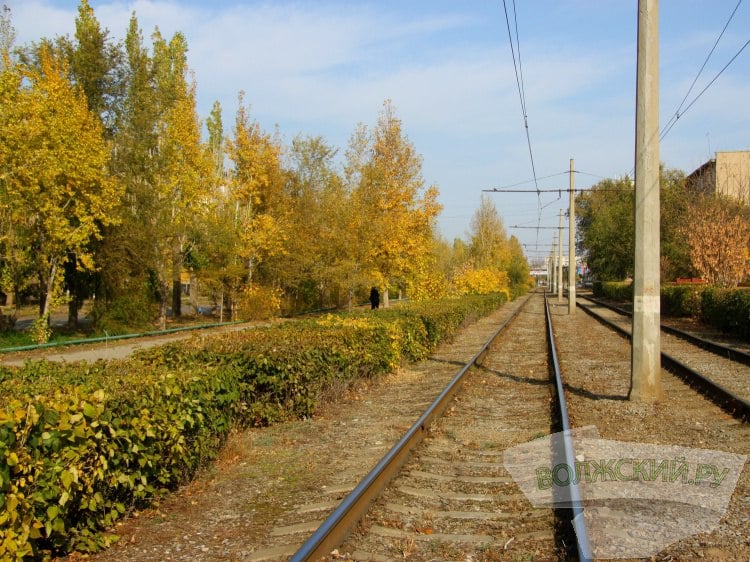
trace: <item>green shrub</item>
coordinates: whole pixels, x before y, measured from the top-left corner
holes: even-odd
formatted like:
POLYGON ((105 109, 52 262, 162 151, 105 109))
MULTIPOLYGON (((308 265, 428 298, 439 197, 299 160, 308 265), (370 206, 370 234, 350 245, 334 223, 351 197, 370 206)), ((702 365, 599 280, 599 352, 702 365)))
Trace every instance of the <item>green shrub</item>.
POLYGON ((595 282, 593 288, 595 296, 619 301, 632 302, 633 298, 633 287, 631 281, 605 281, 603 282, 595 282))
POLYGON ((705 289, 702 293, 701 306, 701 319, 724 332, 743 339, 750 339, 750 291, 746 289, 722 289, 710 287, 705 289))
POLYGON ((680 284, 661 285, 661 313, 665 315, 677 317, 700 317, 701 305, 701 295, 705 285, 678 285, 680 284))
POLYGON ((145 296, 130 295, 109 301, 96 300, 91 312, 94 327, 98 333, 105 333, 111 335, 119 335, 133 332, 133 330, 146 329, 152 327, 154 321, 157 316, 156 305, 145 296))
POLYGON ((228 370, 214 369, 202 372, 153 370, 138 362, 123 361, 109 364, 102 362, 91 368, 84 365, 27 367, 28 374, 10 391, 14 396, 0 412, 0 520, 4 521, 0 534, 0 559, 41 558, 73 550, 96 551, 114 539, 101 533, 133 505, 144 505, 157 494, 172 489, 191 478, 199 466, 215 456, 227 434, 238 405, 235 376, 228 370), (44 376, 67 370, 69 382, 77 378, 82 382, 55 388, 44 376), (32 400, 21 400, 16 396, 31 386, 38 381, 41 393, 32 400))

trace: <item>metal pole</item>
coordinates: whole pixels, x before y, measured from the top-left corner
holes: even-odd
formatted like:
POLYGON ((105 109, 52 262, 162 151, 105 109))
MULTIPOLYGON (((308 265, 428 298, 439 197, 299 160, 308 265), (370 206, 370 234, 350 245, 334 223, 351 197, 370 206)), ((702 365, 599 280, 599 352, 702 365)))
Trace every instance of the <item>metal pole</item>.
POLYGON ((638 0, 638 30, 635 169, 635 239, 634 294, 632 330, 632 361, 630 399, 645 402, 655 402, 662 399, 660 351, 660 260, 659 119, 658 18, 658 0, 638 0))
POLYGON ((559 220, 559 238, 558 236, 559 244, 558 273, 558 302, 562 302, 563 292, 563 244, 562 240, 563 218, 563 213, 560 209, 559 220))
POLYGON ((569 264, 568 268, 569 314, 574 315, 576 311, 576 268, 575 235, 575 194, 574 185, 575 181, 574 176, 574 159, 570 158, 570 173, 569 184, 570 188, 569 215, 569 264))

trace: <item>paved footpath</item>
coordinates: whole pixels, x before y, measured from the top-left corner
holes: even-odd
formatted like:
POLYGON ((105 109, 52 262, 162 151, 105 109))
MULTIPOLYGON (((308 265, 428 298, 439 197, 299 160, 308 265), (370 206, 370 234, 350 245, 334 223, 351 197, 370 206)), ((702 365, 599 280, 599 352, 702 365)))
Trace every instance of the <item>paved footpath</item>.
POLYGON ((95 362, 100 359, 108 360, 124 358, 136 351, 147 349, 176 341, 197 337, 206 336, 228 331, 235 331, 270 325, 267 323, 244 323, 210 328, 190 330, 156 336, 149 336, 127 339, 119 339, 108 342, 75 345, 63 347, 11 353, 0 355, 0 366, 21 366, 28 361, 39 360, 74 362, 79 361, 95 362))

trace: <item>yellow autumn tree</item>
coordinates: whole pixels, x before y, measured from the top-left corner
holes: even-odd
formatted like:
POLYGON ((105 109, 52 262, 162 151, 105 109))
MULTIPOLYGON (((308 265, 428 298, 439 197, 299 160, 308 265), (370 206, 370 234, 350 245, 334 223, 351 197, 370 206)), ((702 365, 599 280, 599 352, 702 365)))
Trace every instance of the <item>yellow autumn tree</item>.
POLYGON ((359 182, 353 193, 353 203, 359 214, 354 218, 356 230, 359 234, 359 243, 364 250, 364 271, 368 272, 374 282, 384 289, 384 305, 388 306, 388 288, 393 285, 406 288, 422 273, 428 269, 431 256, 434 223, 441 207, 437 200, 438 190, 434 185, 425 189, 421 169, 422 162, 413 145, 403 133, 401 120, 397 118, 390 100, 386 100, 372 136, 368 159, 360 167, 358 175, 359 182))
POLYGON ((487 196, 483 195, 480 200, 480 205, 472 218, 470 242, 465 252, 465 259, 457 264, 453 273, 453 288, 459 294, 483 294, 495 292, 504 292, 508 294, 510 283, 524 283, 528 281, 528 268, 520 246, 516 239, 508 240, 502 221, 495 206, 487 196))
POLYGON ((457 295, 478 294, 505 293, 510 301, 510 295, 509 290, 510 282, 508 274, 504 271, 500 271, 494 268, 479 268, 475 267, 473 262, 469 261, 464 264, 455 272, 453 282, 454 289, 457 295))
POLYGON ((190 249, 192 230, 201 223, 211 196, 211 176, 213 167, 207 147, 202 144, 200 123, 196 109, 196 91, 194 82, 188 82, 187 45, 184 36, 178 32, 167 42, 157 30, 154 35, 153 73, 154 77, 154 101, 157 109, 154 130, 156 145, 150 165, 151 178, 150 195, 153 204, 148 207, 151 231, 148 242, 160 288, 160 327, 166 326, 167 304, 171 298, 173 314, 178 317, 181 312, 181 292, 180 276, 190 249))
POLYGON ((690 205, 687 218, 680 230, 688 242, 691 262, 696 271, 710 284, 722 287, 735 287, 750 274, 750 262, 748 258, 748 249, 750 245, 750 210, 742 204, 720 196, 699 196, 690 205))
POLYGON ((257 121, 251 120, 244 104, 244 94, 240 93, 233 138, 227 140, 227 152, 233 164, 229 174, 229 197, 233 204, 233 229, 235 241, 235 256, 244 265, 244 270, 235 270, 235 274, 228 282, 227 293, 232 297, 232 315, 236 315, 236 305, 240 303, 240 297, 245 296, 246 308, 252 308, 252 300, 263 300, 266 296, 278 303, 278 294, 272 289, 268 292, 260 290, 257 277, 257 270, 267 259, 285 253, 286 232, 281 202, 282 198, 281 146, 263 131, 257 121))
POLYGON ((13 244, 17 260, 31 262, 40 288, 40 319, 46 323, 53 298, 60 285, 62 267, 67 259, 75 259, 79 268, 91 270, 95 267, 89 243, 101 236, 101 227, 113 223, 112 209, 118 204, 122 191, 107 175, 108 152, 100 120, 90 112, 83 94, 68 81, 66 67, 47 50, 42 50, 38 71, 19 65, 9 65, 0 74, 0 188, 0 212, 13 227, 13 233, 3 232, 3 244, 13 244))
POLYGON ((160 136, 162 145, 161 156, 164 164, 158 185, 164 202, 165 226, 164 250, 165 254, 161 276, 164 281, 172 279, 172 305, 175 316, 179 316, 181 299, 181 274, 185 266, 185 258, 191 249, 193 232, 204 220, 211 202, 209 189, 212 164, 209 154, 201 142, 200 124, 195 109, 195 88, 192 84, 167 112, 164 119, 160 136))

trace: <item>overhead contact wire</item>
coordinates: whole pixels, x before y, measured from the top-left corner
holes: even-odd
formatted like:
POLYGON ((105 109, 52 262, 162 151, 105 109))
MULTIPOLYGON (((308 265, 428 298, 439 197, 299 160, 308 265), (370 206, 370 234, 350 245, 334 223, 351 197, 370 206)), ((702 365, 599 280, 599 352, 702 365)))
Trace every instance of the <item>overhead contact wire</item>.
MULTIPOLYGON (((516 40, 518 47, 518 61, 516 57, 516 49, 513 42, 513 35, 511 29, 507 7, 507 1, 503 0, 503 4, 509 41, 513 62, 516 81, 522 112, 527 143, 535 186, 537 188, 538 204, 539 221, 541 221, 541 194, 538 189, 538 185, 528 123, 528 117, 525 96, 525 90, 522 84, 523 78, 521 66, 520 47, 515 0, 513 0, 514 26, 516 33, 516 40)), ((537 231, 537 243, 539 234, 537 231)))

